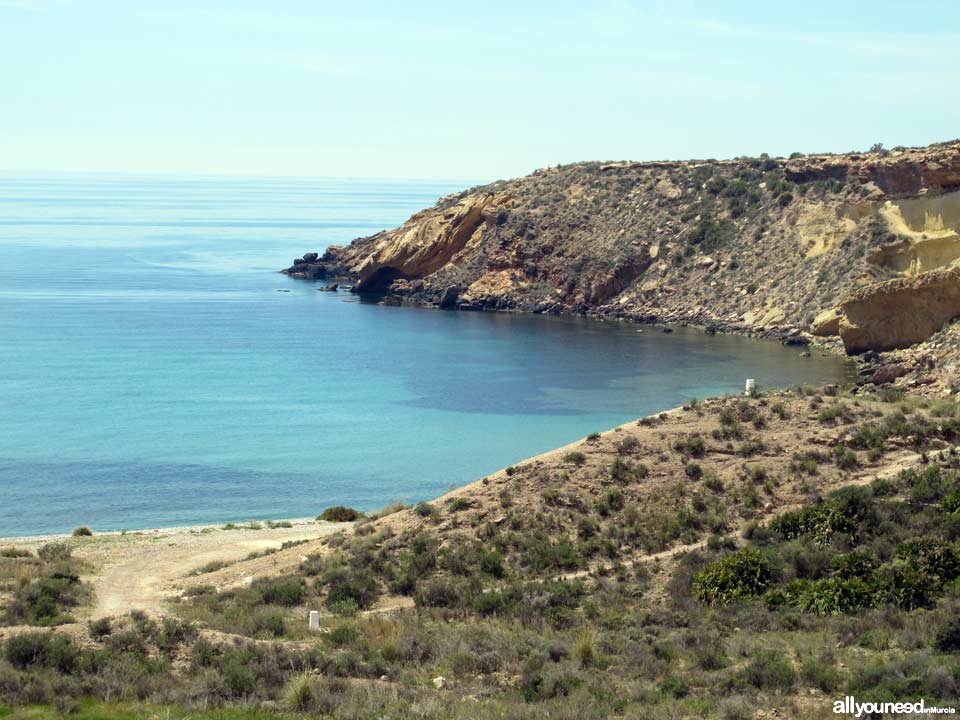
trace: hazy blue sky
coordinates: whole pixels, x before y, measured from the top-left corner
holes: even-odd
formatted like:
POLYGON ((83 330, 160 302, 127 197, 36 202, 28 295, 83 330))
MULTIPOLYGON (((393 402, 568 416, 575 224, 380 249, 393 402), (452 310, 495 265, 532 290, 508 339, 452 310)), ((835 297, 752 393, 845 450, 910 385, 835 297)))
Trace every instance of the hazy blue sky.
POLYGON ((0 170, 92 170, 412 177, 481 180, 524 174, 540 166, 586 159, 659 159, 863 148, 873 143, 915 145, 960 136, 960 3, 871 1, 729 2, 594 0, 579 2, 424 1, 386 2, 302 0, 0 0, 0 170))

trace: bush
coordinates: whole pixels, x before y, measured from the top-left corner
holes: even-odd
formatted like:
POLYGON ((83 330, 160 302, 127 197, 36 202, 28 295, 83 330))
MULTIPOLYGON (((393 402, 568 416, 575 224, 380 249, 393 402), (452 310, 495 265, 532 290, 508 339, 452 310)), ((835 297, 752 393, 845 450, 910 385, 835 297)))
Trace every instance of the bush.
POLYGON ((235 654, 231 654, 225 658, 222 667, 223 680, 228 696, 235 699, 251 695, 256 691, 257 683, 257 678, 247 659, 235 654))
POLYGON ((287 576, 283 577, 260 580, 253 585, 253 589, 259 594, 262 603, 292 607, 303 604, 306 596, 306 587, 303 579, 296 576, 287 576))
POLYGON ((88 527, 83 526, 75 528, 72 532, 72 536, 77 537, 89 537, 93 535, 92 530, 88 527))
POLYGON ((832 451, 832 457, 836 466, 842 470, 851 470, 857 467, 859 464, 856 453, 851 450, 842 444, 837 444, 832 451))
POLYGON ((414 593, 414 601, 418 607, 455 607, 459 605, 461 596, 457 589, 449 580, 441 578, 434 578, 419 584, 414 593))
POLYGON ((78 653, 70 637, 56 632, 28 632, 15 635, 5 642, 5 657, 12 666, 21 670, 29 670, 35 668, 52 668, 68 674, 74 669, 78 653))
POLYGON ((611 480, 616 483, 624 486, 634 480, 641 480, 647 477, 649 473, 649 469, 645 464, 635 465, 633 463, 618 456, 614 460, 609 469, 609 475, 611 480))
POLYGON ((942 582, 948 582, 960 576, 960 555, 952 545, 932 539, 921 539, 908 541, 900 545, 897 550, 898 555, 906 560, 909 565, 921 573, 938 576, 942 582))
POLYGON ((658 689, 665 694, 679 699, 687 696, 690 690, 687 682, 681 675, 669 675, 660 682, 658 689))
POLYGON ((40 547, 37 552, 39 558, 47 562, 61 562, 71 560, 72 552, 69 546, 63 543, 49 543, 40 547))
POLYGON ((481 571, 494 577, 498 578, 502 578, 506 572, 503 563, 503 555, 498 551, 494 550, 480 553, 480 567, 481 571))
POLYGON ((468 509, 471 507, 471 503, 466 497, 456 497, 448 500, 447 505, 450 512, 460 512, 468 509))
POLYGON ((12 559, 27 558, 32 557, 32 553, 28 550, 15 547, 9 547, 0 549, 0 557, 5 558, 12 559))
POLYGON ((380 595, 380 586, 374 576, 367 570, 359 567, 349 568, 343 565, 334 565, 325 572, 321 581, 327 588, 326 604, 329 609, 340 611, 352 605, 354 608, 365 609, 371 606, 380 595))
POLYGON ((812 656, 808 656, 803 659, 801 667, 801 677, 807 685, 815 687, 825 693, 832 693, 840 687, 842 680, 840 673, 833 665, 826 662, 822 659, 812 656))
POLYGON ((301 673, 291 678, 284 687, 282 694, 282 704, 286 709, 299 712, 306 712, 312 709, 317 700, 317 688, 313 677, 307 673, 301 673))
POLYGON ((587 457, 583 452, 575 451, 566 453, 563 457, 564 463, 572 464, 576 466, 581 466, 586 463, 587 457))
POLYGON ((92 638, 99 640, 111 634, 112 630, 111 622, 109 618, 102 618, 95 620, 91 620, 88 625, 89 631, 92 638))
POLYGON ((773 592, 766 600, 769 605, 788 604, 802 611, 820 615, 836 615, 854 611, 872 606, 877 598, 874 587, 857 578, 842 580, 832 579, 811 581, 800 580, 789 583, 783 590, 773 592))
POLYGON ((749 684, 761 690, 780 692, 789 692, 796 683, 796 673, 790 662, 780 651, 770 650, 757 655, 742 672, 742 679, 749 684))
POLYGON ((335 506, 325 509, 317 518, 317 520, 329 522, 353 522, 362 516, 363 514, 351 508, 343 506, 335 506))
POLYGON ((696 434, 689 437, 675 440, 673 446, 676 451, 683 455, 688 455, 697 458, 702 457, 706 451, 705 443, 701 435, 696 434))
POLYGON ((960 653, 960 615, 958 615, 945 623, 937 632, 934 642, 934 646, 938 651, 946 653, 960 653))
POLYGON ((434 516, 437 512, 433 505, 426 502, 420 502, 415 507, 415 512, 419 517, 426 518, 434 516))
POLYGON ((747 548, 731 554, 705 568, 694 576, 693 591, 694 597, 707 604, 725 605, 733 600, 760 595, 768 589, 774 580, 775 574, 770 565, 758 550, 747 548))

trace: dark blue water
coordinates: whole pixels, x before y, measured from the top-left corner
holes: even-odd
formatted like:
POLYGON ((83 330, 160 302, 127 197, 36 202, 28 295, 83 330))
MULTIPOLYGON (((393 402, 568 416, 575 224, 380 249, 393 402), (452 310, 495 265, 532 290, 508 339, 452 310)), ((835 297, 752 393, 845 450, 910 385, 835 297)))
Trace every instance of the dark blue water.
POLYGON ((341 503, 371 510, 395 499, 421 500, 578 437, 697 397, 739 390, 748 376, 768 386, 839 379, 845 370, 839 359, 804 359, 775 343, 682 331, 668 335, 634 326, 581 320, 379 307, 276 274, 293 256, 395 225, 458 185, 420 182, 71 176, 67 177, 0 177, 0 536, 62 531, 84 523, 101 530, 315 515, 326 506, 341 503))

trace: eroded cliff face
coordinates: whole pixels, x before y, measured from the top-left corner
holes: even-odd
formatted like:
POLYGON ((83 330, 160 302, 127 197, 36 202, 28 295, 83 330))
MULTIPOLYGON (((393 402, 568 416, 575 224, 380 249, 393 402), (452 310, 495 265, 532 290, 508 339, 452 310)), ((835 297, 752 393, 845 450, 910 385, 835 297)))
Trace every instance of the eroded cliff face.
POLYGON ((454 204, 441 210, 427 210, 415 215, 397 230, 380 236, 372 249, 356 263, 356 273, 358 277, 357 290, 386 290, 395 280, 426 277, 454 260, 457 254, 479 246, 485 226, 494 221, 490 213, 509 200, 506 196, 493 193, 478 193, 465 197, 454 204))
POLYGON ((303 278, 348 276, 359 291, 379 292, 387 303, 438 305, 462 309, 516 309, 537 312, 577 312, 650 321, 679 322, 788 337, 809 332, 825 337, 839 333, 851 352, 901 346, 900 338, 920 336, 951 311, 940 307, 910 335, 907 320, 884 323, 883 318, 914 314, 929 298, 902 289, 890 295, 888 281, 909 277, 925 288, 923 275, 960 260, 960 141, 930 147, 861 154, 739 159, 728 161, 581 164, 545 169, 520 179, 498 182, 447 197, 398 228, 300 259, 284 272, 303 278))
POLYGON ((960 264, 919 274, 915 277, 890 280, 865 287, 855 292, 842 303, 838 330, 847 352, 855 353, 906 348, 925 341, 939 331, 950 321, 960 315, 960 264))

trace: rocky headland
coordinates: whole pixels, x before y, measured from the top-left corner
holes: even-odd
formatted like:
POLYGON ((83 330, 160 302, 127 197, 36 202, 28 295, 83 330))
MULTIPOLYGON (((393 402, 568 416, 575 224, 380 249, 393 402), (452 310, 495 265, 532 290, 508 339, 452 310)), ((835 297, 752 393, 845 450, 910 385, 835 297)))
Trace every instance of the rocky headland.
POLYGON ((919 148, 899 148, 841 155, 794 155, 789 158, 758 157, 716 161, 580 163, 543 169, 523 178, 492 183, 439 199, 435 206, 417 213, 400 227, 301 257, 283 273, 305 279, 330 278, 352 283, 354 291, 378 294, 384 303, 435 306, 447 309, 574 313, 647 322, 691 324, 714 330, 778 337, 802 345, 812 340, 861 356, 864 381, 904 385, 932 392, 954 392, 960 385, 960 332, 950 324, 960 313, 960 141, 919 148))

